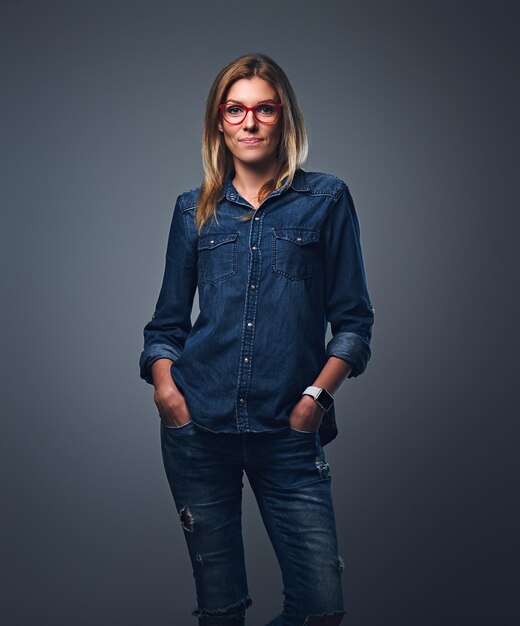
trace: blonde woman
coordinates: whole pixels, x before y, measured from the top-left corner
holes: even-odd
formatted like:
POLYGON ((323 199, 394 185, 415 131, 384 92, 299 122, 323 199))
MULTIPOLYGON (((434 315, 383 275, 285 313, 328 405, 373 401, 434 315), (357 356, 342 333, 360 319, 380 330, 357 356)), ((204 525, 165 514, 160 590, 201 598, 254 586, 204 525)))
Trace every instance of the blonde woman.
POLYGON ((271 626, 338 625, 345 614, 341 581, 343 561, 339 553, 331 490, 331 475, 323 447, 337 435, 333 395, 345 378, 361 375, 368 364, 374 311, 367 291, 357 216, 348 186, 334 175, 301 169, 307 155, 307 139, 303 118, 293 90, 283 69, 265 54, 240 56, 220 71, 208 95, 201 151, 205 176, 200 187, 180 194, 175 204, 168 241, 164 277, 153 316, 144 329, 144 349, 140 357, 140 376, 155 387, 154 400, 159 413, 164 466, 192 562, 198 607, 192 612, 203 626, 244 625, 246 610, 252 603, 247 583, 241 526, 243 474, 247 476, 281 568, 284 600, 282 613, 269 622, 271 626), (198 286, 200 313, 192 326, 191 307, 198 286), (327 322, 333 337, 326 343, 327 322))

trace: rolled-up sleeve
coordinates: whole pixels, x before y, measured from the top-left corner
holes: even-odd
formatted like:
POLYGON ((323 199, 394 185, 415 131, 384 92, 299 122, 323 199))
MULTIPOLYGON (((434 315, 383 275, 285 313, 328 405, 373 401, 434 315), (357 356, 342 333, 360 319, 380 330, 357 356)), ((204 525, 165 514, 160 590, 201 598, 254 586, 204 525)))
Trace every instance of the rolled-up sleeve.
POLYGON ((181 354, 187 337, 192 327, 191 312, 197 284, 197 263, 196 252, 190 243, 188 230, 178 196, 173 213, 167 246, 165 268, 161 288, 152 318, 144 327, 144 348, 139 358, 140 377, 152 385, 151 365, 159 358, 167 358, 175 361, 181 354))
POLYGON ((371 356, 370 346, 374 313, 367 287, 360 240, 360 228, 353 200, 348 187, 345 183, 340 190, 323 226, 323 238, 325 249, 325 270, 326 318, 330 322, 332 337, 326 346, 327 357, 334 356, 347 361, 353 366, 347 377, 356 377, 363 373, 371 356))

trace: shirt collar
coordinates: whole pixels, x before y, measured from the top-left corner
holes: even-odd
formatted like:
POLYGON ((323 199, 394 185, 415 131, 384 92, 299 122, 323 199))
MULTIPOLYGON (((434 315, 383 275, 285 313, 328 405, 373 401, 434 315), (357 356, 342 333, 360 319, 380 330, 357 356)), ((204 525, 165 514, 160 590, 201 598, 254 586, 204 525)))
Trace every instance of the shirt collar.
MULTIPOLYGON (((290 187, 296 191, 304 192, 310 190, 307 181, 304 169, 298 168, 295 172, 292 183, 291 183, 290 187)), ((232 183, 232 174, 228 173, 224 182, 222 191, 218 200, 220 202, 225 196, 228 201, 233 201, 237 199, 238 193, 232 183)), ((279 195, 287 190, 286 183, 288 177, 283 178, 282 187, 274 191, 269 195, 272 197, 279 195)))

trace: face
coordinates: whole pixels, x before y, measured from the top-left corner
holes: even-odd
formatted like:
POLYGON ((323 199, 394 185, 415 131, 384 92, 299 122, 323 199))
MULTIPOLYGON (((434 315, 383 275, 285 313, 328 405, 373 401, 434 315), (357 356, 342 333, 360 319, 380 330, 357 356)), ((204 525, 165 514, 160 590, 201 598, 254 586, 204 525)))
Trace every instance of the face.
MULTIPOLYGON (((276 159, 276 151, 281 137, 282 119, 282 113, 280 112, 276 122, 272 124, 266 124, 258 121, 254 116, 252 111, 248 111, 244 120, 239 124, 230 124, 221 116, 217 127, 223 134, 225 142, 234 159, 239 160, 246 164, 261 163, 276 159), (258 141, 250 143, 246 142, 247 139, 257 139, 258 141)), ((268 82, 258 77, 250 79, 241 79, 233 83, 227 94, 226 103, 232 101, 251 107, 266 101, 278 102, 277 93, 268 82)))

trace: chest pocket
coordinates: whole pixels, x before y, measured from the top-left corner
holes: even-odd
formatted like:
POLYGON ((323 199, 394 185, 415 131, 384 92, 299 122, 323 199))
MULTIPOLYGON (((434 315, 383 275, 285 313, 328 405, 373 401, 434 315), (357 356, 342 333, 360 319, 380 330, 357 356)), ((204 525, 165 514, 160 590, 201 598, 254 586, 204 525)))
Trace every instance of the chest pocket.
POLYGON ((273 272, 279 273, 292 280, 300 280, 312 276, 312 274, 318 251, 319 231, 295 227, 273 228, 272 268, 273 272))
POLYGON ((200 237, 198 244, 199 272, 199 277, 202 282, 212 283, 227 279, 236 274, 237 262, 238 233, 217 233, 213 234, 209 233, 200 237))

